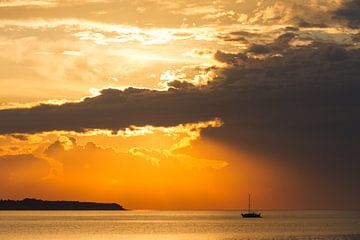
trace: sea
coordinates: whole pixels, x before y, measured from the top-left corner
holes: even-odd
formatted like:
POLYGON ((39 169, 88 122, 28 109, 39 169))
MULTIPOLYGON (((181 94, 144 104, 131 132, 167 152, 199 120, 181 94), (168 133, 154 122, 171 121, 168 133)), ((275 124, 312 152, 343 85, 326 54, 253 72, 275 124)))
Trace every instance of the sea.
POLYGON ((262 211, 263 219, 242 219, 240 211, 156 211, 133 210, 129 211, 0 211, 0 240, 103 240, 215 240, 246 240, 250 239, 259 240, 328 240, 360 240, 360 211, 262 211))

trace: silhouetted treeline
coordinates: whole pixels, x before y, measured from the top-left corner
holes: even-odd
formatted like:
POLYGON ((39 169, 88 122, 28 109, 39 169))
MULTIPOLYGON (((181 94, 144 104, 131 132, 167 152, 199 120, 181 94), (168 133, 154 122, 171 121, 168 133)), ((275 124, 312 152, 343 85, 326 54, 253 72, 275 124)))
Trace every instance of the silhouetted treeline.
POLYGON ((43 200, 26 198, 26 199, 18 201, 16 200, 0 200, 0 210, 125 210, 121 205, 114 203, 99 203, 89 202, 67 201, 45 201, 43 200))

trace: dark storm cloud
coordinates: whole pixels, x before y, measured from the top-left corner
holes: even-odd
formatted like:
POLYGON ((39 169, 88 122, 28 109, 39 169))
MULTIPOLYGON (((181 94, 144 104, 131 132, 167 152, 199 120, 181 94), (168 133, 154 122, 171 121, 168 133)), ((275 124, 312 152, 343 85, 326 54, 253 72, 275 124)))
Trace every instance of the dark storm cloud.
POLYGON ((281 34, 276 38, 274 42, 267 44, 258 44, 254 43, 250 45, 248 49, 242 53, 234 54, 236 53, 226 53, 221 51, 217 51, 214 56, 215 59, 221 62, 225 62, 233 64, 235 64, 246 61, 248 58, 246 54, 246 53, 261 54, 267 54, 276 52, 280 52, 288 48, 289 48, 289 43, 294 39, 299 38, 298 34, 292 32, 293 28, 286 28, 286 30, 291 30, 289 31, 281 34))
POLYGON ((296 26, 306 28, 310 28, 314 27, 319 28, 324 28, 328 27, 328 25, 324 23, 319 22, 315 23, 317 22, 310 22, 306 21, 303 19, 296 17, 292 19, 294 20, 293 21, 296 26))
POLYGON ((301 21, 298 25, 300 27, 313 27, 324 28, 328 27, 327 25, 320 23, 310 23, 305 21, 301 21))
POLYGON ((246 54, 242 53, 237 54, 233 53, 228 53, 218 50, 214 55, 214 57, 217 61, 230 64, 237 64, 239 63, 244 62, 248 59, 247 58, 246 54))
POLYGON ((249 51, 250 52, 258 54, 266 54, 271 52, 271 49, 266 45, 256 44, 254 44, 250 46, 249 51))
POLYGON ((255 39, 261 36, 261 34, 259 33, 255 33, 247 31, 236 31, 225 34, 220 34, 218 37, 223 40, 229 42, 234 42, 234 41, 238 42, 242 42, 246 44, 249 43, 249 39, 255 39))
POLYGON ((360 98, 358 94, 360 88, 359 77, 360 71, 357 67, 360 62, 360 50, 347 50, 340 46, 316 44, 311 46, 298 49, 287 49, 283 57, 275 57, 264 60, 249 59, 245 66, 233 67, 224 71, 223 76, 226 80, 219 80, 212 83, 213 88, 226 89, 226 97, 234 99, 232 105, 225 105, 221 116, 225 123, 224 128, 216 134, 221 135, 224 140, 232 138, 232 142, 252 145, 256 148, 282 152, 287 151, 301 155, 314 154, 327 155, 327 152, 337 151, 349 154, 355 152, 360 130, 358 124, 360 117, 359 108, 360 98), (239 131, 234 131, 235 127, 239 131))
POLYGON ((186 82, 182 81, 177 80, 170 82, 167 84, 169 87, 173 87, 177 89, 183 89, 196 88, 196 86, 195 86, 191 83, 184 81, 186 82))
POLYGON ((204 107, 208 107, 204 97, 206 95, 197 89, 183 89, 179 90, 173 89, 164 92, 152 90, 129 88, 123 91, 115 89, 108 89, 102 90, 100 95, 96 97, 86 98, 82 102, 65 104, 60 106, 48 105, 42 105, 28 109, 12 109, 0 111, 0 134, 15 133, 32 133, 56 130, 65 130, 82 131, 89 128, 113 129, 115 130, 133 125, 141 126, 148 124, 166 126, 174 125, 185 122, 192 122, 200 120, 206 120, 213 117, 212 112, 201 111, 204 107))
POLYGON ((349 1, 345 1, 345 2, 342 7, 341 7, 334 12, 334 18, 339 19, 341 19, 347 21, 349 27, 354 28, 359 28, 360 26, 360 0, 347 0, 349 1))
MULTIPOLYGON (((343 121, 354 122, 359 116, 355 110, 358 106, 359 98, 357 93, 359 89, 360 61, 360 51, 355 49, 347 50, 343 47, 334 45, 314 44, 310 46, 294 49, 289 48, 284 52, 282 57, 272 57, 264 60, 248 59, 244 53, 232 54, 218 52, 214 55, 218 60, 234 64, 230 68, 222 71, 219 78, 204 87, 196 87, 189 83, 173 82, 168 84, 173 88, 167 91, 129 88, 125 90, 111 89, 104 89, 99 96, 86 98, 78 103, 69 103, 58 106, 54 105, 43 105, 26 109, 9 109, 0 111, 0 134, 32 133, 56 130, 65 130, 82 131, 93 128, 117 130, 132 125, 142 126, 148 124, 162 126, 169 126, 181 123, 205 120, 215 117, 226 117, 231 121, 232 117, 245 119, 252 116, 247 110, 254 110, 264 113, 263 119, 257 119, 261 122, 272 119, 278 114, 290 117, 297 115, 303 110, 305 114, 300 119, 318 120, 324 123, 343 121), (273 114, 268 112, 269 108, 256 105, 261 104, 272 105, 273 114), (317 105, 321 111, 310 112, 317 105), (325 116, 321 114, 325 109, 329 110, 325 116), (283 107, 288 107, 287 111, 283 112, 283 107), (236 65, 240 58, 242 64, 236 65), (331 114, 335 116, 328 118, 331 114)), ((282 35, 277 41, 266 46, 272 49, 274 45, 279 45, 279 39, 287 39, 281 43, 286 45, 289 36, 282 35)), ((348 125, 348 129, 356 129, 357 125, 348 125)), ((279 124, 287 124, 279 119, 279 124)), ((294 126, 299 126, 295 118, 294 126)))
POLYGON ((222 105, 223 109, 219 115, 225 123, 221 129, 208 129, 203 132, 203 136, 213 138, 227 143, 240 150, 246 150, 264 154, 273 158, 274 163, 289 165, 294 169, 312 179, 313 187, 326 190, 329 197, 333 194, 353 196, 345 201, 357 206, 355 202, 360 200, 360 194, 354 194, 354 189, 358 188, 360 164, 359 162, 360 152, 359 144, 360 140, 360 71, 358 67, 360 63, 360 50, 346 50, 343 46, 316 44, 310 46, 294 49, 288 48, 282 53, 284 57, 275 57, 264 60, 255 60, 250 58, 244 65, 227 69, 223 73, 223 79, 219 79, 211 84, 213 89, 227 89, 217 95, 217 99, 232 99, 222 105))
POLYGON ((133 125, 173 126, 182 123, 201 121, 219 117, 226 123, 222 128, 205 130, 205 136, 219 139, 240 149, 248 149, 258 152, 262 152, 287 164, 293 164, 300 170, 307 171, 309 175, 318 176, 323 181, 332 182, 324 186, 334 186, 334 190, 342 188, 345 193, 349 193, 360 179, 357 173, 360 168, 359 157, 360 123, 360 50, 332 44, 316 43, 308 46, 292 48, 288 45, 288 41, 297 35, 287 34, 279 37, 275 42, 264 46, 272 51, 276 50, 278 54, 274 57, 259 59, 247 57, 245 52, 237 54, 231 53, 217 52, 214 57, 223 62, 230 63, 229 67, 218 73, 219 77, 205 86, 201 87, 176 81, 168 84, 172 87, 167 91, 129 88, 125 90, 111 89, 104 89, 99 96, 89 97, 78 103, 69 103, 58 106, 43 105, 27 109, 9 109, 0 111, 0 134, 31 133, 56 130, 82 131, 93 128, 116 130, 133 125), (339 176, 335 181, 333 175, 339 176))
POLYGON ((277 51, 281 51, 289 47, 289 42, 298 36, 294 33, 292 32, 288 32, 279 36, 273 43, 265 45, 259 44, 253 44, 249 47, 248 52, 258 54, 266 54, 277 51))

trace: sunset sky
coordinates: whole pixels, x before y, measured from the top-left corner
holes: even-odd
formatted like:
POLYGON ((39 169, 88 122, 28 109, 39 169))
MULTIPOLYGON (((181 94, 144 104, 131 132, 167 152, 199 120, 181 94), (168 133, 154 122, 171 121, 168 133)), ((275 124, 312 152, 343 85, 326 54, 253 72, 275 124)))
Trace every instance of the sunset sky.
POLYGON ((254 209, 325 209, 360 208, 360 0, 132 0, 0 0, 0 199, 19 199, 30 197, 52 200, 71 200, 117 202, 130 209, 242 209, 247 207, 247 194, 252 192, 254 209))

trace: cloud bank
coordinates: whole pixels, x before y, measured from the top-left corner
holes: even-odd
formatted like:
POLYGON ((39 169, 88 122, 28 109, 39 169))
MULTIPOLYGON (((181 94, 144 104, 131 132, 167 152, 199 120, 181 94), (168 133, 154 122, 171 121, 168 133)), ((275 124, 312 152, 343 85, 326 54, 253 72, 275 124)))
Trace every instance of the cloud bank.
MULTIPOLYGON (((218 8, 201 1, 201 13, 192 11, 199 5, 192 5, 152 0, 150 5, 138 10, 139 14, 146 14, 154 4, 168 11, 166 16, 173 15, 190 18, 195 17, 204 20, 198 24, 210 25, 217 21, 219 29, 226 23, 264 24, 260 27, 245 25, 237 31, 233 29, 219 30, 218 38, 214 37, 215 27, 211 36, 201 35, 204 45, 211 41, 218 47, 217 51, 207 51, 197 50, 189 53, 208 56, 214 53, 213 58, 218 64, 207 68, 216 73, 206 84, 196 85, 190 79, 177 77, 183 73, 181 69, 168 77, 163 82, 168 88, 163 90, 129 87, 124 89, 116 88, 103 88, 98 95, 85 98, 77 102, 69 102, 58 105, 43 104, 28 108, 17 108, 0 110, 0 135, 13 135, 17 140, 22 140, 21 134, 31 134, 53 131, 65 131, 86 132, 93 129, 103 129, 115 132, 134 126, 144 126, 167 127, 219 118, 224 122, 222 128, 205 129, 202 137, 219 140, 232 146, 236 149, 256 152, 269 156, 274 164, 279 163, 290 166, 314 180, 314 186, 327 189, 332 193, 339 195, 352 195, 351 201, 360 200, 360 194, 354 192, 360 180, 358 175, 360 150, 358 144, 360 140, 360 93, 359 6, 359 1, 277 1, 259 1, 255 4, 246 5, 247 12, 240 16, 240 12, 223 14, 231 4, 225 4, 218 8), (273 24, 282 26, 269 26, 273 24)), ((156 151, 137 150, 133 152, 137 154, 156 155, 156 151)), ((199 40, 200 34, 190 33, 193 43, 199 40)), ((183 37, 184 33, 174 31, 177 37, 183 37)), ((242 1, 239 5, 245 7, 246 1, 242 1)), ((205 48, 212 49, 210 42, 205 48)), ((80 40, 91 41, 90 37, 80 40)), ((122 39, 118 36, 111 41, 122 39)), ((94 33, 89 30, 89 37, 94 33)), ((184 30, 189 26, 183 24, 184 30)))

